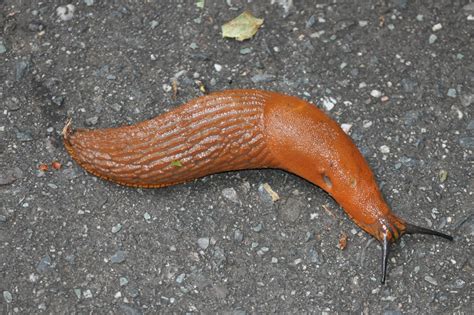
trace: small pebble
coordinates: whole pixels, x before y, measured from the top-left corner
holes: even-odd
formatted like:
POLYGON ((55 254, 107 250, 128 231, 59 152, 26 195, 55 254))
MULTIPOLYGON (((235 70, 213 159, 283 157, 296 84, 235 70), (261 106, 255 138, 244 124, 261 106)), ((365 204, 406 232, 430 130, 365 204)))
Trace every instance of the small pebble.
POLYGON ((219 64, 214 64, 214 67, 217 72, 220 72, 222 70, 222 66, 219 64))
POLYGON ((116 264, 118 264, 124 262, 126 259, 126 252, 121 250, 118 250, 115 254, 110 257, 110 259, 111 263, 116 264))
POLYGON ((0 223, 4 223, 7 222, 7 217, 4 215, 0 215, 0 223))
POLYGON ((424 17, 423 15, 419 14, 416 16, 416 20, 420 22, 423 21, 424 17))
POLYGON ((12 302, 13 298, 11 293, 8 291, 3 291, 3 296, 6 302, 7 304, 8 302, 8 304, 12 302))
POLYGON ((198 47, 198 45, 194 42, 193 41, 190 45, 190 48, 193 49, 197 49, 198 47))
POLYGON ((81 299, 82 295, 82 290, 79 288, 74 288, 74 292, 77 298, 77 299, 81 299))
POLYGON ((362 20, 358 22, 358 23, 360 27, 364 27, 368 25, 368 21, 362 20))
POLYGON ((94 4, 94 0, 84 0, 84 3, 88 6, 92 6, 94 4))
POLYGON ((146 221, 149 221, 151 218, 150 214, 147 212, 145 212, 144 216, 143 216, 146 221))
POLYGON ((135 298, 139 296, 139 290, 137 288, 133 287, 128 287, 127 289, 127 293, 133 298, 135 298))
POLYGON ((111 105, 111 107, 114 111, 118 112, 121 111, 122 107, 122 106, 116 103, 115 103, 111 105))
POLYGON ((222 191, 222 195, 227 199, 235 203, 240 204, 240 200, 236 191, 234 188, 224 188, 222 191))
POLYGON ((382 96, 381 99, 382 102, 387 102, 389 99, 389 97, 387 96, 382 96))
POLYGON ((435 34, 431 34, 429 37, 429 44, 433 44, 437 39, 437 36, 435 34))
POLYGON ((98 122, 99 117, 98 116, 95 116, 88 118, 85 120, 85 124, 88 126, 93 126, 97 124, 98 122))
POLYGON ((90 289, 88 289, 84 291, 83 294, 84 298, 88 299, 92 298, 93 294, 92 296, 92 293, 90 289))
POLYGON ((432 277, 428 275, 424 277, 425 281, 429 282, 431 284, 437 286, 435 285, 439 285, 438 284, 437 280, 432 277))
POLYGON ((126 277, 120 277, 119 281, 120 285, 120 286, 124 286, 128 284, 129 281, 128 280, 126 277))
POLYGON ((372 97, 377 98, 381 97, 382 95, 381 91, 375 89, 371 91, 370 94, 372 97))
POLYGON ((353 125, 348 123, 345 123, 341 124, 341 129, 347 134, 349 134, 349 132, 353 125))
POLYGON ((457 279, 452 286, 455 289, 461 289, 465 286, 466 282, 465 281, 461 279, 457 279))
POLYGON ((440 23, 433 25, 432 30, 434 32, 438 31, 442 29, 442 24, 440 23))
POLYGON ((202 237, 204 238, 199 238, 197 242, 199 247, 204 250, 206 250, 208 247, 210 243, 210 239, 207 237, 202 237))
POLYGON ((185 280, 186 275, 187 274, 183 273, 179 275, 178 275, 176 279, 176 282, 179 284, 183 283, 184 279, 185 280))
POLYGON ((267 247, 263 247, 257 251, 257 255, 262 256, 269 251, 269 248, 267 247))
POLYGON ((474 130, 474 119, 471 119, 466 128, 466 129, 470 130, 474 130))
POLYGON ((370 128, 371 127, 373 123, 369 120, 364 120, 362 123, 362 127, 366 128, 370 128))
POLYGON ((324 107, 327 111, 331 111, 334 107, 337 102, 335 98, 331 97, 325 97, 322 99, 322 103, 324 107))
POLYGON ((308 249, 307 254, 308 259, 311 263, 318 264, 322 264, 324 261, 322 257, 317 251, 314 247, 312 247, 308 249))
POLYGON ((2 54, 6 52, 7 50, 7 49, 3 41, 3 40, 0 39, 0 54, 2 54))
POLYGON ((258 223, 256 226, 252 227, 252 230, 258 233, 262 231, 263 227, 263 224, 262 223, 258 223))
POLYGON ((390 153, 390 149, 387 145, 383 145, 379 148, 380 150, 380 152, 385 154, 390 153))
POLYGON ((266 83, 271 82, 275 80, 275 76, 271 74, 264 73, 262 74, 258 74, 251 77, 251 81, 254 83, 259 83, 261 82, 266 83))
POLYGON ((56 10, 56 12, 59 18, 63 21, 68 21, 72 19, 74 15, 75 7, 73 4, 68 4, 65 6, 59 6, 56 10))
POLYGON ((44 24, 40 21, 33 21, 28 24, 28 29, 33 32, 41 32, 44 28, 44 24))
POLYGON ((235 242, 239 243, 242 242, 244 237, 242 231, 240 229, 236 229, 235 231, 234 229, 234 235, 233 237, 235 242))
POLYGON ((310 28, 314 25, 316 21, 316 17, 313 15, 312 14, 306 22, 305 25, 306 28, 310 28))
POLYGON ((464 138, 460 138, 459 142, 462 147, 469 149, 474 149, 474 137, 462 137, 464 138))
POLYGON ((247 47, 248 48, 243 48, 239 50, 240 54, 244 55, 248 54, 252 52, 252 49, 247 47))
POLYGON ((50 270, 51 266, 51 257, 48 255, 44 255, 46 256, 43 256, 38 264, 37 263, 36 270, 40 273, 44 273, 50 270))
POLYGON ((447 96, 452 97, 450 98, 455 98, 457 97, 457 93, 456 89, 452 88, 450 88, 449 90, 448 88, 447 96))
POLYGON ((114 226, 112 228, 111 232, 114 234, 120 231, 122 227, 123 226, 119 223, 114 226))
POLYGON ((155 20, 152 20, 150 23, 150 27, 153 29, 155 29, 159 24, 159 22, 155 20))

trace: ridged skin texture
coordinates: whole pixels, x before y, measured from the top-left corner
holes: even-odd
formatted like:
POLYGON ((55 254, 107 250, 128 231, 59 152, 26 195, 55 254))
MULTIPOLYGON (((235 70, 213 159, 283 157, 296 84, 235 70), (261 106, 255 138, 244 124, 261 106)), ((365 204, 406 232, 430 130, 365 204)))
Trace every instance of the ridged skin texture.
POLYGON ((391 213, 377 186, 373 175, 365 160, 351 140, 334 121, 313 105, 298 98, 278 93, 256 90, 229 90, 194 99, 170 112, 132 126, 93 130, 72 130, 68 124, 63 132, 65 146, 72 157, 89 172, 99 177, 125 185, 139 187, 160 187, 184 182, 210 174, 233 170, 264 168, 279 168, 298 175, 327 191, 359 226, 380 240, 385 236, 392 241, 398 238, 405 230, 404 222, 391 213))

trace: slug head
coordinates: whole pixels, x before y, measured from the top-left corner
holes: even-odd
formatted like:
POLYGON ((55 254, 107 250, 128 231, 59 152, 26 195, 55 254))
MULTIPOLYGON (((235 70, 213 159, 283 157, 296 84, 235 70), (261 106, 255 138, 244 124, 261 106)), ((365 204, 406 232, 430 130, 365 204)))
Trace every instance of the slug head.
POLYGON ((408 234, 425 234, 438 236, 444 238, 448 240, 453 241, 453 237, 449 235, 433 230, 411 224, 407 223, 403 220, 397 217, 392 214, 391 213, 386 221, 382 223, 382 227, 379 232, 376 236, 381 243, 382 247, 382 274, 381 283, 385 284, 387 266, 391 245, 399 240, 403 235, 408 234))

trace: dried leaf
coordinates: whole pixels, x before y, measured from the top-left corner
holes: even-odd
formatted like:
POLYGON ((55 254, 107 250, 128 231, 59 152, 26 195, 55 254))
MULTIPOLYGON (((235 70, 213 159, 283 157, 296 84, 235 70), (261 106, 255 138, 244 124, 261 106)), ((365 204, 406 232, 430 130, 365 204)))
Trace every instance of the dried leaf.
POLYGON ((279 195, 274 191, 268 183, 264 183, 263 186, 263 187, 267 193, 271 196, 272 201, 274 202, 280 199, 279 195))
POLYGON ((347 241, 348 239, 347 235, 343 232, 344 233, 341 233, 338 245, 338 247, 340 250, 344 250, 345 249, 347 245, 347 241))
POLYGON ((244 40, 249 39, 254 36, 258 29, 263 23, 265 19, 261 19, 255 18, 250 12, 246 11, 237 17, 230 21, 222 25, 222 33, 223 37, 234 38, 240 41, 244 40))
POLYGON ((171 165, 177 167, 181 167, 183 166, 181 162, 182 161, 176 160, 174 161, 173 162, 172 160, 171 165))

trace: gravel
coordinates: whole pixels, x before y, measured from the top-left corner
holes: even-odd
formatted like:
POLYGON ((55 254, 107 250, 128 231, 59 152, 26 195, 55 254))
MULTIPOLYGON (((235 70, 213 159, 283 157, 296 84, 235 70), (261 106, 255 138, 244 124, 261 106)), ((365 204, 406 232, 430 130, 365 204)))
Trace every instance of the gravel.
MULTIPOLYGON (((0 312, 6 314, 65 313, 144 314, 167 313, 281 313, 470 314, 472 290, 471 253, 474 226, 472 184, 472 157, 474 142, 472 106, 474 102, 472 44, 474 5, 468 1, 263 1, 205 1, 202 9, 193 1, 102 1, 87 0, 60 2, 0 0, 0 199, 0 312), (297 176, 273 169, 227 172, 160 189, 140 189, 120 186, 91 176, 73 161, 63 147, 60 134, 66 120, 71 117, 75 128, 105 128, 135 123, 165 112, 204 93, 238 88, 256 88, 277 91, 306 99, 328 113, 337 123, 351 125, 350 134, 365 156, 392 210, 410 223, 439 229, 456 237, 454 243, 421 235, 404 236, 390 254, 387 283, 380 286, 380 246, 366 233, 353 223, 328 194, 297 176), (221 25, 247 9, 265 22, 252 39, 241 42, 221 37, 221 25), (269 183, 280 198, 271 201, 260 183, 269 183), (345 250, 337 247, 342 232, 349 236, 345 250), (63 165, 58 171, 50 167, 55 160, 63 165), (37 170, 43 164, 50 166, 45 172, 37 170)), ((319 165, 312 165, 317 176, 319 165)))

